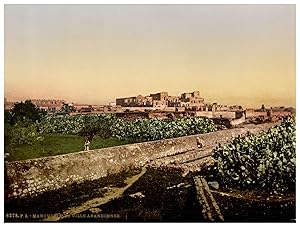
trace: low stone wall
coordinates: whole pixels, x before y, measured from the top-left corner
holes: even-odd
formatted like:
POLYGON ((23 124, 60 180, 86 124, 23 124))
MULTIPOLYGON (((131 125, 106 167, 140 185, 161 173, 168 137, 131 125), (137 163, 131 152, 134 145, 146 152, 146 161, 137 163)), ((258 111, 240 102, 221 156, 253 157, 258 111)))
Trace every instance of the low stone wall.
POLYGON ((265 117, 267 116, 267 112, 265 110, 264 112, 262 111, 246 110, 246 118, 258 117, 262 116, 265 117))
POLYGON ((162 107, 122 107, 120 108, 124 111, 128 110, 131 111, 137 111, 144 112, 145 110, 152 111, 157 110, 161 110, 165 108, 162 107))
POLYGON ((199 117, 216 118, 220 118, 220 117, 228 119, 235 119, 236 117, 236 112, 234 111, 214 111, 216 112, 210 111, 196 111, 195 114, 195 116, 199 117))
POLYGON ((235 119, 236 117, 236 112, 234 111, 217 111, 213 112, 213 117, 216 118, 220 117, 230 119, 235 119))
POLYGON ((230 123, 233 127, 234 126, 244 123, 246 120, 245 116, 240 117, 242 118, 235 119, 230 121, 230 123))
POLYGON ((195 114, 195 116, 199 117, 203 117, 212 118, 213 116, 213 112, 211 111, 196 111, 195 114))
POLYGON ((286 111, 273 111, 272 114, 272 116, 280 117, 289 116, 293 116, 294 114, 290 112, 286 111))
POLYGON ((169 153, 183 151, 196 148, 196 137, 200 137, 203 140, 204 146, 211 146, 216 144, 221 140, 230 140, 238 135, 244 134, 248 132, 255 133, 275 125, 271 124, 253 125, 248 125, 242 128, 238 128, 213 132, 199 135, 188 136, 177 138, 126 145, 81 152, 71 153, 63 155, 54 156, 20 161, 10 162, 6 164, 7 174, 6 178, 8 183, 7 190, 7 198, 33 197, 44 192, 53 190, 62 189, 74 183, 79 183, 96 180, 113 174, 117 174, 123 171, 140 168, 150 160, 152 160, 159 156, 159 153, 165 152, 169 153))

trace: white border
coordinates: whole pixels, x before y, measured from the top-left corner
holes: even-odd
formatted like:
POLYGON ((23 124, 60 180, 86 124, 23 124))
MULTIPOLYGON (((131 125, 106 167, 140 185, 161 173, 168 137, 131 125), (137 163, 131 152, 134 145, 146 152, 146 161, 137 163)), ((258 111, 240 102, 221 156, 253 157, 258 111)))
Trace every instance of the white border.
MULTIPOLYGON (((4 9, 4 4, 296 4, 296 37, 299 37, 299 15, 297 15, 297 0, 272 0, 274 1, 260 0, 261 1, 255 0, 251 1, 247 0, 242 1, 234 0, 229 1, 213 0, 205 0, 201 1, 193 0, 180 1, 156 0, 144 0, 140 1, 136 0, 129 0, 125 1, 115 0, 103 0, 99 1, 95 0, 79 0, 75 1, 61 0, 32 0, 28 1, 16 0, 4 0, 2 6, 0 10, 0 15, 2 15, 0 21, 0 25, 1 31, 4 31, 4 9)), ((1 145, 4 150, 4 145, 3 124, 4 120, 3 116, 4 108, 4 32, 3 32, 1 36, 1 60, 2 64, 1 70, 3 78, 1 81, 2 89, 3 89, 1 98, 1 117, 0 121, 1 131, 1 145)), ((2 170, 1 177, 2 186, 0 191, 1 195, 1 199, 2 209, 4 206, 3 196, 4 192, 3 190, 4 174, 4 164, 2 160, 0 165, 2 170)), ((41 223, 17 223, 23 226, 38 225, 41 223)), ((120 223, 123 225, 128 226, 133 224, 135 225, 139 225, 142 223, 120 223)), ((240 225, 241 223, 221 223, 228 226, 235 225, 240 225)), ((1 210, 1 222, 4 223, 4 211, 1 210)), ((145 225, 151 224, 160 225, 166 225, 166 223, 145 223, 145 225)), ((280 226, 287 223, 271 223, 271 225, 280 226)), ((296 88, 296 106, 298 106, 298 93, 296 88)), ((296 56, 299 56, 299 49, 297 44, 296 47, 296 56)), ((184 225, 188 223, 170 223, 173 225, 184 225)), ((296 58, 296 70, 299 65, 299 58, 296 58)), ((299 87, 299 81, 296 75, 296 87, 299 87)), ((194 223, 188 225, 202 225, 207 223, 194 223)), ((74 225, 80 225, 84 223, 67 223, 74 225)), ((299 140, 300 135, 297 132, 297 145, 299 140)), ((252 225, 256 223, 242 223, 244 225, 252 225)), ((299 217, 299 210, 296 206, 297 217, 299 217)), ((299 168, 296 168, 296 173, 299 177, 299 168)), ((298 110, 296 114, 297 119, 299 119, 300 115, 299 115, 298 110)), ((299 179, 297 182, 297 190, 299 187, 299 179)), ((88 223, 94 225, 99 225, 99 223, 88 223)), ((107 223, 101 223, 101 225, 110 225, 107 223)), ((219 223, 210 223, 210 225, 215 225, 219 223)), ((15 224, 5 223, 8 225, 16 225, 15 224)), ((298 199, 296 202, 297 205, 299 204, 298 199)), ((297 167, 299 162, 297 160, 297 167)), ((296 73, 297 76, 297 70, 296 73)), ((297 129, 298 132, 298 126, 297 129)), ((298 145, 297 148, 298 151, 298 145)), ((298 189, 297 192, 298 195, 298 189)))
POLYGON ((19 0, 4 0, 3 3, 6 4, 295 4, 298 2, 295 0, 252 0, 254 1, 248 0, 229 0, 225 1, 219 0, 177 0, 124 0, 126 1, 118 0, 51 0, 29 0, 25 1, 19 0))

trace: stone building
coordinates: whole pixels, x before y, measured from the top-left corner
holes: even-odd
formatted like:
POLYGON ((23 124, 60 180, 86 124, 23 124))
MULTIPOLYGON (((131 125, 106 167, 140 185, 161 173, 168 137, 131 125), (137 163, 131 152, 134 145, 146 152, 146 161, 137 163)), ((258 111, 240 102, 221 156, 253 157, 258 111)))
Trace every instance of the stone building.
POLYGON ((93 110, 93 109, 92 105, 86 104, 73 104, 73 108, 75 112, 92 112, 93 110))
POLYGON ((163 109, 167 107, 183 107, 187 108, 194 107, 200 107, 204 106, 204 99, 200 97, 200 92, 198 91, 193 91, 195 92, 181 94, 181 96, 170 96, 169 97, 168 92, 161 92, 153 94, 150 94, 150 96, 145 96, 139 95, 135 97, 119 98, 116 99, 116 104, 121 106, 124 107, 155 107, 161 109, 163 109))
POLYGON ((193 91, 195 92, 187 93, 183 93, 181 96, 181 97, 180 101, 186 103, 188 103, 188 106, 191 107, 199 107, 204 105, 204 99, 200 97, 200 92, 198 91, 193 91))
POLYGON ((155 107, 162 109, 168 106, 168 97, 169 97, 167 92, 159 92, 161 93, 151 94, 150 93, 150 97, 152 97, 152 106, 155 107))
POLYGON ((39 108, 42 109, 49 111, 57 111, 61 110, 64 106, 65 102, 64 100, 59 100, 41 99, 31 99, 30 101, 39 108))
POLYGON ((157 100, 161 101, 165 100, 163 101, 167 101, 169 96, 168 97, 168 92, 159 92, 161 93, 151 94, 150 93, 150 98, 151 96, 153 100, 157 100))
POLYGON ((178 107, 182 106, 180 104, 180 97, 176 96, 169 96, 167 101, 167 105, 170 107, 178 107))
POLYGON ((124 107, 140 107, 138 106, 145 107, 149 107, 153 106, 153 98, 149 96, 145 96, 139 95, 134 97, 121 98, 117 98, 116 101, 116 105, 124 107))

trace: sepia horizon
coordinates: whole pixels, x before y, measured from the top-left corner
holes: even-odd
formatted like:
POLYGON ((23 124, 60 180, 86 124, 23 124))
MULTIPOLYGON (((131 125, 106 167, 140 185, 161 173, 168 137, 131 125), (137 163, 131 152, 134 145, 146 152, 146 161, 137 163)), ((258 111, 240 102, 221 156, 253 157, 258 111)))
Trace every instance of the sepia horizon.
POLYGON ((172 95, 199 90, 205 101, 229 105, 240 105, 246 108, 258 108, 262 105, 296 107, 295 42, 295 5, 5 5, 5 58, 4 96, 10 101, 19 101, 29 99, 61 99, 79 103, 97 104, 101 105, 114 102, 116 98, 148 94, 166 90, 172 95))

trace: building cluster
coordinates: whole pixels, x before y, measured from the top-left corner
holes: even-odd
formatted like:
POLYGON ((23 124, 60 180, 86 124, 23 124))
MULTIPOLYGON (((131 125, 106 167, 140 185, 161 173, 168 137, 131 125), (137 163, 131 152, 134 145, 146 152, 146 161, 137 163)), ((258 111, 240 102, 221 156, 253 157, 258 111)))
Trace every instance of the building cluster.
POLYGON ((57 111, 63 109, 64 105, 66 104, 64 100, 58 100, 34 99, 29 100, 36 106, 41 109, 48 111, 57 111))
MULTIPOLYGON (((112 102, 107 105, 98 105, 80 104, 70 103, 63 100, 45 99, 30 99, 31 102, 39 108, 51 113, 52 112, 81 112, 79 113, 88 112, 113 112, 132 111, 139 110, 137 111, 151 110, 174 111, 190 111, 188 110, 197 111, 229 111, 240 110, 243 108, 240 106, 233 106, 229 107, 224 105, 219 105, 216 103, 205 103, 203 98, 200 95, 200 91, 196 91, 188 93, 183 93, 179 96, 172 96, 168 95, 168 92, 161 92, 144 96, 140 95, 132 97, 122 98, 117 98, 116 102, 112 102)), ((15 102, 9 102, 5 98, 5 109, 10 110, 13 106, 15 102)))
POLYGON ((31 99, 30 101, 39 108, 45 110, 49 112, 56 112, 60 111, 69 112, 91 112, 95 110, 94 106, 87 104, 79 104, 69 103, 63 100, 55 100, 37 99, 31 99))
MULTIPOLYGON (((110 105, 94 105, 86 104, 70 103, 63 100, 45 99, 29 99, 35 106, 48 112, 49 113, 65 112, 72 113, 80 113, 101 112, 115 112, 120 111, 120 107, 116 106, 115 103, 110 103, 110 105)), ((4 100, 4 109, 8 111, 10 111, 14 106, 15 102, 8 101, 6 97, 4 100)))
MULTIPOLYGON (((179 96, 171 96, 166 92, 161 92, 144 96, 140 95, 126 98, 117 98, 116 102, 112 102, 107 105, 96 105, 72 103, 63 100, 45 99, 31 99, 30 101, 39 108, 46 110, 50 114, 68 114, 72 115, 81 114, 110 113, 131 114, 144 114, 151 113, 153 116, 160 113, 165 114, 174 113, 191 115, 200 117, 215 118, 237 119, 243 116, 248 118, 278 116, 284 116, 291 113, 295 113, 295 109, 291 107, 290 108, 280 107, 275 107, 268 109, 263 105, 258 109, 244 109, 239 105, 230 106, 213 103, 204 102, 204 98, 201 97, 199 91, 194 91, 189 93, 183 93, 179 96)), ((16 102, 9 102, 5 97, 4 102, 5 110, 10 111, 16 102)))
POLYGON ((121 98, 116 98, 116 105, 124 107, 153 107, 159 109, 164 109, 168 107, 184 108, 184 110, 207 111, 215 111, 219 110, 223 111, 240 110, 243 108, 240 106, 235 106, 229 107, 222 105, 217 105, 217 103, 205 103, 203 98, 200 95, 200 91, 195 91, 190 93, 182 93, 181 96, 169 96, 167 92, 162 92, 151 94, 148 96, 144 96, 140 95, 131 97, 121 98))
POLYGON ((160 108, 169 107, 201 107, 205 105, 204 103, 204 99, 200 97, 200 92, 198 91, 193 91, 195 92, 181 94, 181 96, 170 96, 169 97, 168 92, 161 92, 153 94, 151 94, 148 96, 144 96, 140 95, 132 97, 122 98, 117 98, 116 101, 116 105, 119 105, 123 107, 156 107, 160 108))

